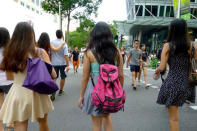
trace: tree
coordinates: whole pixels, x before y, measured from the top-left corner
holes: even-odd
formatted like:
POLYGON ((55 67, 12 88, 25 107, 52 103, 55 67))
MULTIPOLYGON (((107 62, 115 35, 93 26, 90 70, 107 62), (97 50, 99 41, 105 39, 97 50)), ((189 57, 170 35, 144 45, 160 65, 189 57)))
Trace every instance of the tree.
POLYGON ((118 36, 118 29, 117 31, 118 26, 116 22, 114 20, 113 23, 109 25, 113 34, 113 36, 114 38, 117 34, 118 36))
POLYGON ((61 17, 62 19, 66 17, 67 17, 68 22, 67 27, 67 44, 69 41, 69 30, 71 18, 78 19, 82 17, 80 16, 85 16, 87 17, 93 14, 96 16, 97 16, 97 12, 98 8, 102 1, 103 0, 44 0, 42 5, 44 10, 52 14, 58 14, 59 10, 59 2, 61 6, 61 12, 62 16, 61 17), (72 13, 75 11, 76 11, 76 13, 72 13), (77 12, 76 9, 79 9, 77 12))
POLYGON ((76 45, 77 46, 80 48, 85 47, 85 44, 90 40, 90 36, 89 33, 95 25, 95 22, 92 20, 85 17, 82 19, 80 19, 80 26, 75 30, 77 31, 70 32, 70 35, 69 44, 72 48, 73 47, 76 45))

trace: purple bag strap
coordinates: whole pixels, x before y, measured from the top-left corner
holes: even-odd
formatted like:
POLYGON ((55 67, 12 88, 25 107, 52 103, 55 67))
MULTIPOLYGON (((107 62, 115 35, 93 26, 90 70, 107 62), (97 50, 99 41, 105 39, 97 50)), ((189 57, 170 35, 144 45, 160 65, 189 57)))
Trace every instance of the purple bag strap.
POLYGON ((40 58, 43 59, 43 52, 41 48, 37 48, 37 55, 39 51, 40 54, 40 58))

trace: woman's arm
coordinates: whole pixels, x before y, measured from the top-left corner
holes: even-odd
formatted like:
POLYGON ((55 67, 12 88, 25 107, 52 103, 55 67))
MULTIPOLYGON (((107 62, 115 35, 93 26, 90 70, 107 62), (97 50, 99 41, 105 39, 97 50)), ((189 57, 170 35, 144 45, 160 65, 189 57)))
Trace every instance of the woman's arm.
MULTIPOLYGON (((42 58, 46 63, 51 64, 50 59, 46 51, 42 49, 42 58)), ((52 69, 52 71, 51 75, 53 79, 56 79, 57 76, 55 71, 53 67, 52 69)))
POLYGON ((7 80, 14 80, 14 76, 13 72, 7 71, 6 72, 6 76, 7 80))
POLYGON ((123 88, 124 82, 124 78, 123 65, 123 61, 121 53, 119 51, 118 59, 117 57, 118 66, 117 64, 119 72, 120 82, 123 88))
POLYGON ((195 49, 194 58, 197 59, 197 45, 195 43, 194 46, 195 49))
POLYGON ((81 85, 81 90, 80 97, 82 97, 83 99, 85 92, 89 79, 90 75, 90 61, 88 57, 88 54, 91 52, 87 52, 87 54, 84 54, 84 59, 83 63, 84 61, 83 66, 83 71, 81 85))
POLYGON ((63 42, 62 43, 59 47, 55 48, 51 43, 50 45, 50 49, 52 49, 54 51, 58 51, 67 43, 63 42))
POLYGON ((161 72, 165 70, 167 62, 168 61, 170 48, 168 43, 167 43, 165 44, 164 45, 164 46, 162 50, 161 58, 161 62, 160 65, 155 72, 156 74, 161 72))

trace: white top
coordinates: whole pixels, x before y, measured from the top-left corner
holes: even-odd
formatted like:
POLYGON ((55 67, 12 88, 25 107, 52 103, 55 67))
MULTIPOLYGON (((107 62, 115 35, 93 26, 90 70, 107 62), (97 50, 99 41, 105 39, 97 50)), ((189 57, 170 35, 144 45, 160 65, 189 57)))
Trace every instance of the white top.
MULTIPOLYGON (((51 53, 52 57, 51 61, 52 65, 57 66, 61 66, 66 65, 65 56, 68 56, 68 47, 66 43, 59 51, 51 51, 52 55, 51 53)), ((62 44, 60 43, 64 42, 60 39, 58 39, 51 42, 51 44, 56 48, 62 44)))
MULTIPOLYGON (((8 81, 6 77, 6 73, 4 71, 0 70, 0 86, 9 85, 13 83, 13 81, 8 81)), ((3 54, 4 48, 0 48, 0 64, 2 62, 3 58, 3 54)))

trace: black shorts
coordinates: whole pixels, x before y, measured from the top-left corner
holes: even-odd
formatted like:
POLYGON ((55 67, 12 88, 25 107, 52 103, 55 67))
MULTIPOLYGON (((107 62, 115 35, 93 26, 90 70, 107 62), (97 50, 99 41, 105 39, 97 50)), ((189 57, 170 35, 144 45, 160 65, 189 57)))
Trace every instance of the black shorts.
POLYGON ((140 66, 132 65, 130 65, 130 71, 133 72, 139 72, 140 70, 140 66))
POLYGON ((56 72, 57 76, 58 79, 59 75, 59 71, 60 73, 60 75, 61 79, 65 79, 67 76, 65 72, 66 65, 62 65, 64 66, 53 66, 56 72))
POLYGON ((9 91, 12 85, 11 83, 10 85, 6 85, 0 86, 0 93, 6 93, 6 95, 9 91))

